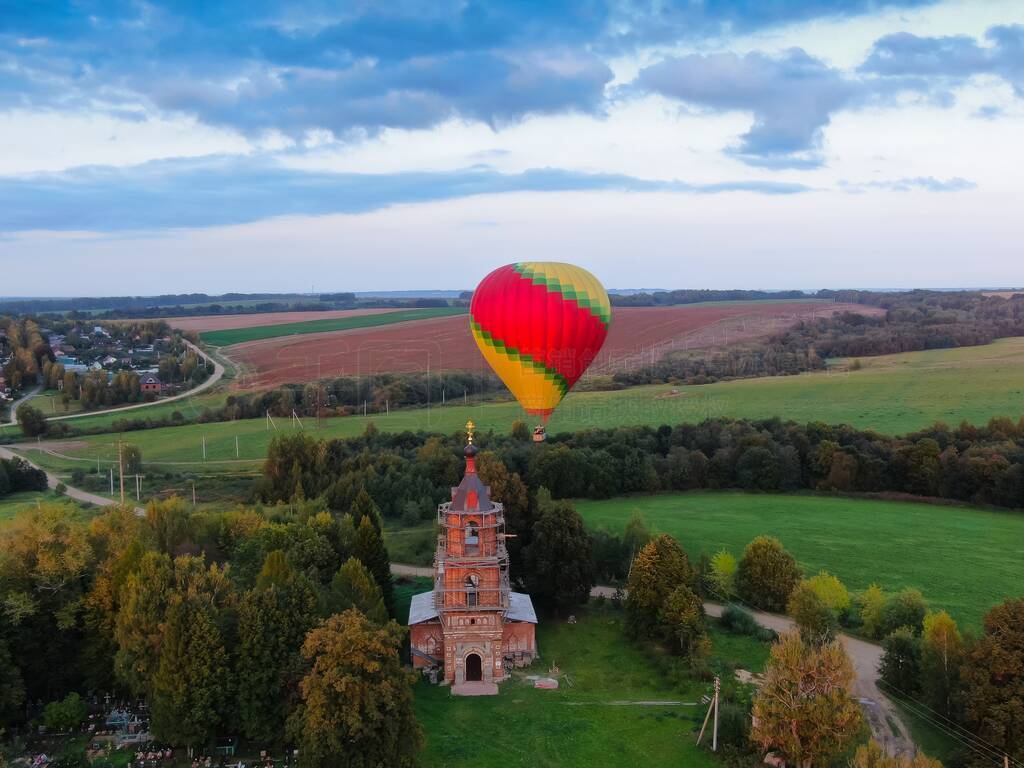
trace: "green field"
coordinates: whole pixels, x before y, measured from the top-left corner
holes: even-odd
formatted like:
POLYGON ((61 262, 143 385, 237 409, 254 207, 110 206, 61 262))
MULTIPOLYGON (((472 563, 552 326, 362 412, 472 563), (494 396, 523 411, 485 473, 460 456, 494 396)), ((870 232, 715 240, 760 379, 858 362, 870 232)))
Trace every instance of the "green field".
POLYGON ((81 412, 82 408, 80 402, 75 400, 69 400, 66 410, 61 400, 62 393, 56 389, 51 390, 49 389, 41 392, 27 401, 29 405, 39 410, 47 417, 54 416, 59 416, 81 412))
POLYGON ((824 568, 838 576, 850 589, 861 590, 874 581, 889 592, 912 586, 921 590, 932 607, 945 609, 963 625, 977 629, 986 610, 1007 598, 1024 595, 1024 514, 904 502, 795 495, 765 495, 724 492, 697 492, 576 502, 589 528, 622 531, 633 510, 640 510, 651 529, 674 535, 692 556, 726 549, 739 557, 747 543, 761 533, 779 537, 809 576, 824 568))
POLYGON ((421 308, 349 317, 339 317, 272 325, 204 332, 200 334, 204 343, 220 347, 251 341, 291 335, 347 330, 380 326, 403 322, 437 318, 467 313, 466 307, 421 308))
MULTIPOLYGON (((643 424, 653 426, 699 421, 711 417, 778 417, 804 422, 846 423, 895 435, 926 427, 936 421, 984 423, 993 416, 1006 415, 1016 420, 1024 411, 1024 338, 1013 338, 987 346, 903 354, 866 359, 862 370, 746 380, 693 387, 646 386, 611 392, 572 392, 552 417, 548 432, 573 431, 643 424)), ((181 462, 203 464, 202 441, 206 436, 208 466, 235 459, 235 436, 239 437, 239 458, 251 461, 263 460, 271 437, 300 429, 297 423, 279 417, 272 426, 262 419, 190 425, 127 433, 124 438, 140 446, 146 463, 181 462)), ((383 431, 423 430, 453 434, 471 418, 481 431, 507 432, 514 420, 525 418, 517 403, 507 402, 396 410, 391 413, 325 419, 318 430, 312 417, 303 420, 303 428, 319 437, 351 437, 361 434, 370 420, 383 431)), ((96 457, 97 446, 107 460, 114 459, 115 434, 84 437, 63 451, 75 456, 96 457)), ((138 411, 137 415, 195 408, 208 397, 211 404, 224 394, 197 397, 192 403, 174 403, 138 411)))
MULTIPOLYGON (((625 639, 620 612, 593 608, 581 612, 575 626, 552 619, 539 622, 537 633, 541 657, 527 673, 544 674, 553 663, 563 672, 558 691, 537 690, 517 671, 515 679, 502 683, 498 697, 452 698, 448 688, 419 683, 415 690, 416 712, 428 739, 422 765, 433 768, 528 766, 532 768, 642 765, 651 768, 686 766, 693 768, 721 765, 707 750, 694 744, 705 710, 697 704, 710 685, 693 682, 674 687, 648 656, 625 639), (625 702, 680 702, 684 704, 642 705, 625 702)), ((714 662, 728 669, 748 663, 764 665, 767 647, 751 639, 725 635, 712 626, 714 662)))

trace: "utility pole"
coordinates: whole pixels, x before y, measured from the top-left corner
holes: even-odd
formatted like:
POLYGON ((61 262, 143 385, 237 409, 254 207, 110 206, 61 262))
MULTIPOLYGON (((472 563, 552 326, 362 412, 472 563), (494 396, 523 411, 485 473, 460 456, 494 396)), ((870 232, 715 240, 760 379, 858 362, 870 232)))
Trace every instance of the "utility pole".
POLYGON ((114 493, 113 470, 111 466, 109 469, 109 475, 110 493, 111 497, 114 493))
POLYGON ((239 457, 239 446, 238 437, 236 434, 235 439, 235 445, 236 459, 240 458, 239 457))
POLYGON ((141 488, 140 475, 136 473, 135 477, 136 483, 136 491, 137 501, 141 501, 141 488))
POLYGON ((123 506, 125 502, 124 474, 122 444, 120 440, 118 442, 118 457, 119 471, 120 493, 120 501, 123 506))
POLYGON ((716 676, 714 682, 714 693, 709 703, 709 707, 696 742, 699 746, 713 712, 714 714, 712 744, 713 751, 717 751, 718 715, 718 705, 720 690, 720 678, 716 676))
POLYGON ((206 443, 206 439, 204 434, 202 437, 202 451, 203 459, 205 462, 207 458, 206 443))
POLYGON ((192 488, 192 493, 193 507, 197 506, 196 505, 196 495, 195 482, 193 481, 191 482, 192 488))

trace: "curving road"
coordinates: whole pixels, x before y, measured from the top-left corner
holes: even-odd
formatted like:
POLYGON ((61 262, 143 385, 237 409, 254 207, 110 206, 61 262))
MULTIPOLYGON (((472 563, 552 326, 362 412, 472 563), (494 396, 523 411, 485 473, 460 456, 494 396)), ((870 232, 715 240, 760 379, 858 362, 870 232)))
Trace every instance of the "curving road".
POLYGON ((214 373, 207 379, 196 387, 180 394, 146 403, 139 403, 108 409, 93 411, 88 411, 60 416, 48 417, 47 421, 58 421, 84 417, 101 415, 144 408, 155 405, 177 401, 197 395, 211 387, 221 380, 225 372, 224 366, 211 356, 190 342, 183 339, 184 343, 201 358, 208 360, 214 364, 214 373))
POLYGON ((16 412, 19 406, 37 394, 42 390, 42 384, 37 384, 33 389, 10 405, 9 418, 6 422, 0 422, 0 426, 17 425, 17 419, 16 412))
MULTIPOLYGON (((904 755, 912 757, 917 751, 906 727, 895 708, 878 687, 879 670, 883 649, 878 645, 840 633, 840 639, 854 667, 856 676, 852 693, 858 698, 875 740, 891 755, 904 755)), ((789 617, 752 610, 751 614, 760 625, 781 633, 796 631, 795 622, 789 617)), ((391 567, 393 574, 400 576, 433 576, 433 568, 394 563, 391 567)), ((708 616, 720 617, 726 607, 720 603, 704 602, 704 609, 708 616)), ((606 586, 594 586, 590 595, 611 598, 615 592, 615 588, 606 586)))
MULTIPOLYGON (((99 506, 112 506, 119 503, 111 499, 84 491, 65 484, 65 490, 64 495, 75 500, 99 506)), ((17 458, 23 460, 35 469, 41 469, 31 461, 3 446, 0 446, 0 458, 9 459, 17 458)), ((46 473, 48 487, 54 490, 61 481, 56 475, 42 470, 46 473)), ((140 516, 145 516, 145 509, 141 507, 135 507, 134 512, 140 516)))

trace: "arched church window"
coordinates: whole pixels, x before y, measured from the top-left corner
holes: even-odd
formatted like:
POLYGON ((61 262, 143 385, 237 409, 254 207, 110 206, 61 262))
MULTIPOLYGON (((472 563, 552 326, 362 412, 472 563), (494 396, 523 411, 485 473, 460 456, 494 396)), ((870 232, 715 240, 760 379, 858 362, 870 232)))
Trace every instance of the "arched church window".
POLYGON ((471 574, 466 577, 465 583, 465 587, 467 599, 467 605, 474 607, 479 604, 478 596, 479 582, 479 576, 476 574, 471 574))

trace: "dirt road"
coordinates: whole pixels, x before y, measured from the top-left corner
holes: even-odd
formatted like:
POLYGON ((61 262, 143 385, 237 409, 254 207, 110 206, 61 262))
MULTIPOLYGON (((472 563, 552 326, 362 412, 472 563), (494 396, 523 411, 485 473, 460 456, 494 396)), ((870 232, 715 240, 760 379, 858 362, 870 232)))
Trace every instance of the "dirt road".
MULTIPOLYGON (((99 506, 111 506, 117 503, 113 500, 66 485, 65 496, 83 502, 99 506)), ((7 459, 19 458, 28 463, 36 469, 41 469, 24 457, 17 454, 7 448, 0 446, 0 458, 7 459)), ((62 481, 55 475, 46 471, 48 487, 54 489, 62 481)), ((141 507, 135 507, 135 513, 141 516, 145 515, 145 509, 141 507)))

